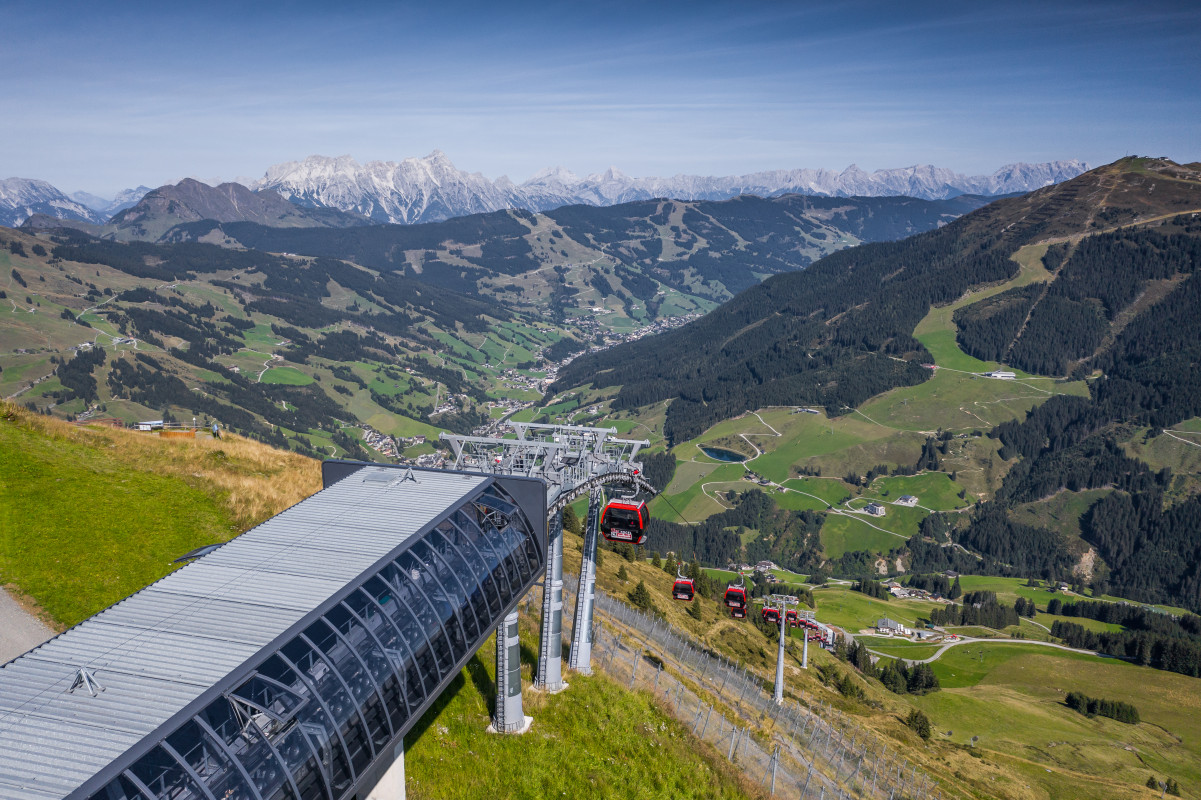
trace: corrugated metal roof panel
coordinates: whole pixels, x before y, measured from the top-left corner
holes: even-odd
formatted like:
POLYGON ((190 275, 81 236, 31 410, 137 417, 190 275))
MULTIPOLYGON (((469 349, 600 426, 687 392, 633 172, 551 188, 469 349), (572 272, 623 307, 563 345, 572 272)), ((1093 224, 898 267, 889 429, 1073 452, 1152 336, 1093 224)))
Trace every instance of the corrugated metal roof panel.
POLYGON ((488 483, 488 477, 417 471, 417 481, 401 480, 395 468, 368 466, 37 648, 0 668, 0 796, 17 800, 42 800, 66 795, 249 660, 258 658, 266 647, 448 509, 488 483), (93 697, 84 687, 68 692, 81 666, 90 669, 103 690, 93 697))

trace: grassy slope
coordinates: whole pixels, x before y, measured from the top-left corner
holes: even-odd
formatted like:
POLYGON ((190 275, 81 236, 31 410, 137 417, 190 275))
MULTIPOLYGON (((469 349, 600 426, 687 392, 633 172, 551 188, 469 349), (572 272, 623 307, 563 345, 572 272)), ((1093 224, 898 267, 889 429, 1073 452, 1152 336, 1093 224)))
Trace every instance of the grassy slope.
MULTIPOLYGON (((494 641, 485 644, 406 740, 407 792, 413 799, 474 798, 500 793, 507 797, 724 798, 760 797, 760 793, 720 754, 688 733, 686 727, 659 709, 646 693, 629 693, 601 673, 591 677, 569 675, 570 689, 553 697, 528 691, 523 697, 524 711, 535 719, 532 729, 520 738, 485 733, 494 694, 494 641)), ((523 617, 523 671, 527 686, 536 657, 537 633, 534 620, 523 617)))
POLYGON ((36 604, 59 626, 70 626, 170 572, 173 559, 197 547, 227 539, 305 497, 321 486, 317 462, 234 437, 164 440, 149 434, 103 428, 83 428, 29 413, 6 403, 0 413, 0 458, 6 466, 0 474, 0 579, 36 604))
POLYGON ((1018 645, 966 645, 953 649, 934 665, 944 690, 913 701, 930 716, 945 740, 964 743, 973 735, 981 738, 976 746, 1088 777, 1072 784, 1048 771, 1038 778, 1053 796, 1103 798, 1113 796, 1114 783, 1142 784, 1150 774, 1174 776, 1183 786, 1186 796, 1196 797, 1201 779, 1201 737, 1195 723, 1201 707, 1194 679, 1111 660, 1071 653, 1049 654, 1018 645), (1089 719, 1067 709, 1062 702, 1067 692, 1075 690, 1097 697, 1126 700, 1138 707, 1143 723, 1134 727, 1103 718, 1089 719))

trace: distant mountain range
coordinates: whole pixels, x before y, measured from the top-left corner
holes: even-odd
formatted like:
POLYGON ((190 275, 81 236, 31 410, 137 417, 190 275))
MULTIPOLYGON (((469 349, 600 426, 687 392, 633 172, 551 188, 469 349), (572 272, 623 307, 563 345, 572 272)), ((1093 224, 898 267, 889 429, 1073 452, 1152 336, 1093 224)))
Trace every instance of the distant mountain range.
POLYGON ((142 185, 132 189, 126 189, 120 192, 112 199, 105 199, 89 193, 80 191, 71 194, 72 199, 100 214, 106 220, 123 210, 134 205, 148 193, 153 190, 149 187, 142 185))
POLYGON ((806 169, 769 171, 740 176, 710 177, 682 175, 669 178, 633 178, 612 167, 602 174, 580 177, 562 168, 545 169, 519 185, 503 176, 495 181, 457 169, 444 153, 435 150, 428 157, 360 164, 350 157, 311 156, 303 161, 274 165, 252 188, 273 190, 299 206, 333 208, 360 214, 378 222, 413 223, 436 221, 466 214, 516 208, 538 212, 575 204, 602 206, 659 198, 686 200, 723 200, 746 194, 768 197, 790 194, 834 196, 908 196, 923 199, 945 199, 964 194, 995 195, 1022 193, 1070 179, 1088 170, 1088 165, 1078 160, 1008 165, 987 176, 967 176, 929 165, 866 172, 853 165, 844 170, 806 169))
POLYGON ((35 214, 62 220, 77 220, 97 224, 103 223, 107 218, 68 196, 47 182, 39 180, 19 178, 0 179, 0 226, 16 227, 35 214))
POLYGON ((329 208, 304 208, 289 202, 273 191, 265 190, 255 192, 239 183, 225 183, 212 187, 193 179, 185 179, 177 184, 164 186, 149 192, 134 204, 114 215, 102 232, 118 240, 157 240, 176 225, 204 220, 220 222, 252 222, 273 228, 326 227, 338 228, 369 224, 369 220, 364 217, 329 208))
MULTIPOLYGON (((634 178, 612 167, 603 173, 580 177, 562 168, 546 169, 519 185, 503 176, 493 182, 481 174, 460 170, 439 150, 426 157, 393 162, 374 161, 360 164, 349 156, 317 156, 273 166, 248 188, 259 194, 275 193, 296 207, 362 216, 364 222, 409 224, 439 221, 466 215, 509 209, 544 211, 571 205, 607 206, 657 198, 685 200, 724 200, 743 195, 770 197, 793 194, 839 197, 906 196, 930 200, 947 199, 966 194, 989 196, 1022 193, 1071 179, 1087 170, 1089 165, 1077 160, 1007 165, 990 175, 968 176, 930 165, 867 172, 853 165, 841 171, 822 169, 777 170, 738 176, 712 177, 681 175, 668 178, 634 178)), ((191 179, 152 191, 144 186, 123 191, 110 201, 81 191, 70 197, 45 181, 11 178, 0 182, 0 225, 17 226, 36 213, 55 219, 129 225, 129 216, 113 219, 151 194, 175 188, 178 200, 200 213, 215 203, 224 213, 221 217, 194 217, 185 211, 175 222, 206 218, 228 222, 242 212, 238 220, 287 227, 311 225, 341 227, 355 223, 346 215, 296 214, 271 200, 256 204, 230 187, 242 185, 232 182, 216 187, 227 199, 199 199, 206 184, 191 179)), ((139 213, 145 227, 147 214, 139 213)))

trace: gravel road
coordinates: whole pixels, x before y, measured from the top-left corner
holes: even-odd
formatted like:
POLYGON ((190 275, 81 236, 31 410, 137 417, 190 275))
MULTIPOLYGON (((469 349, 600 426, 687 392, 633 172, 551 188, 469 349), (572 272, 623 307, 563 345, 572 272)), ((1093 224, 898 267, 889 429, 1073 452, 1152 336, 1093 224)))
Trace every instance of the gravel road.
POLYGON ((2 589, 0 589, 0 664, 5 663, 32 648, 43 643, 55 635, 53 631, 25 610, 2 589))

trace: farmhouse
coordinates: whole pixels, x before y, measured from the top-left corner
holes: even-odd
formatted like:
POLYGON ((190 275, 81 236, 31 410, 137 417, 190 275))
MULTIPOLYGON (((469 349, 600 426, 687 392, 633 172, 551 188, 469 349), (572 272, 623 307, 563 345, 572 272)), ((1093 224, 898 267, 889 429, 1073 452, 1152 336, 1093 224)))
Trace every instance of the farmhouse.
POLYGON ((897 505, 912 507, 916 506, 918 502, 918 497, 911 495, 902 495, 896 502, 897 505))
POLYGON ((1012 380, 1016 378, 1016 373, 1010 371, 995 370, 984 374, 985 377, 997 379, 1012 380))
POLYGON ((897 635, 906 636, 910 635, 911 631, 899 622, 886 618, 880 618, 877 622, 876 627, 879 632, 891 635, 897 635))

